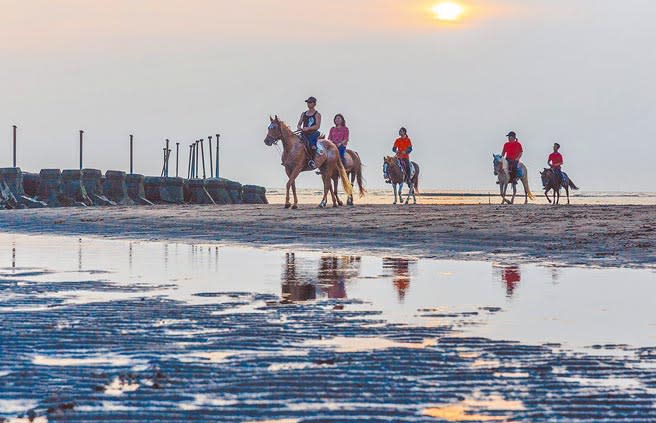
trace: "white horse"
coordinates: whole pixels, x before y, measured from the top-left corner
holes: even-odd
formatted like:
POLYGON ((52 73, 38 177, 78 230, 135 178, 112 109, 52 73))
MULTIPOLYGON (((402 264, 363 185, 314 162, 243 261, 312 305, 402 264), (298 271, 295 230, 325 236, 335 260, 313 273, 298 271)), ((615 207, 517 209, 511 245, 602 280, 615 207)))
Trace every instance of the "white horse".
MULTIPOLYGON (((500 192, 502 199, 502 204, 513 204, 517 193, 516 180, 512 184, 513 194, 510 201, 506 197, 508 185, 510 184, 510 174, 508 160, 497 154, 493 154, 494 175, 498 177, 497 183, 499 184, 500 192)), ((528 180, 528 172, 526 167, 522 162, 518 166, 518 173, 522 174, 521 180, 524 187, 525 195, 525 204, 528 204, 528 199, 534 200, 535 198, 530 190, 528 180)))

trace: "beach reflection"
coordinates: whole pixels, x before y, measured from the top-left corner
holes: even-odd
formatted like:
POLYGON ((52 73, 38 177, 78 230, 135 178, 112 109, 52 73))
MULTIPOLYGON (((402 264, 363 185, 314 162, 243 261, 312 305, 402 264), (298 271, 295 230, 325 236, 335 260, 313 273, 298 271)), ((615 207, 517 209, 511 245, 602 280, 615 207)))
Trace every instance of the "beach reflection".
POLYGON ((347 299, 346 281, 359 277, 361 258, 357 256, 339 256, 325 255, 320 258, 318 270, 315 270, 313 261, 307 258, 299 259, 295 253, 286 253, 281 277, 282 295, 282 302, 298 302, 315 300, 318 298, 347 299))
POLYGON ((399 302, 403 303, 410 288, 411 280, 411 266, 417 263, 416 259, 385 257, 387 258, 383 258, 383 274, 386 276, 393 276, 393 283, 396 290, 399 302))
POLYGON ((508 266, 501 267, 501 280, 505 285, 506 291, 506 295, 508 298, 512 298, 521 281, 521 271, 519 266, 513 265, 508 266))

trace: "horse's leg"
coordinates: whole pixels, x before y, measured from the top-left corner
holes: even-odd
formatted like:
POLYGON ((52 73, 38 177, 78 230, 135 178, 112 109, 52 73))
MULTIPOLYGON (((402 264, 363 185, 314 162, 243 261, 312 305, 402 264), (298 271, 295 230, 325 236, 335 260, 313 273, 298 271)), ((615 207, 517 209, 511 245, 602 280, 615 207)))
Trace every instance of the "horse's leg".
POLYGON ((290 170, 286 169, 286 172, 288 176, 288 181, 286 185, 285 210, 291 207, 290 198, 290 190, 292 183, 291 175, 292 173, 290 170))
MULTIPOLYGON (((296 189, 295 181, 298 176, 302 170, 302 165, 291 171, 287 189, 287 196, 286 203, 289 204, 289 190, 291 187, 292 193, 293 191, 294 202, 291 208, 296 210, 298 207, 298 199, 296 189)), ((290 207, 286 205, 286 208, 290 207)))
POLYGON ((528 185, 528 180, 526 177, 522 179, 522 181, 525 193, 525 204, 528 204, 528 191, 529 193, 528 185))
POLYGON ((338 192, 338 187, 339 179, 337 178, 333 178, 334 194, 333 200, 333 204, 334 206, 338 204, 339 206, 343 206, 343 202, 339 199, 338 192))
POLYGON ((544 194, 549 203, 550 205, 551 203, 551 199, 550 199, 548 194, 550 190, 551 189, 545 189, 545 193, 544 194))
MULTIPOLYGON (((349 174, 352 187, 353 186, 355 186, 356 177, 356 173, 355 171, 351 171, 349 174)), ((347 199, 347 205, 352 206, 354 205, 353 196, 354 195, 350 195, 347 199)))
POLYGON ((397 186, 396 184, 392 184, 394 193, 394 200, 393 204, 397 205, 397 186))
POLYGON ((413 198, 413 204, 417 205, 416 194, 416 187, 417 181, 414 181, 413 184, 413 192, 412 190, 413 198))
POLYGON ((565 189, 567 197, 567 204, 570 205, 570 198, 569 187, 567 186, 566 185, 565 189))
POLYGON ((324 194, 322 199, 319 205, 320 208, 325 208, 327 204, 327 198, 328 194, 331 189, 331 183, 330 179, 332 179, 328 176, 328 172, 322 172, 322 178, 324 186, 324 194))
POLYGON ((500 195, 502 199, 501 205, 502 203, 502 205, 506 203, 504 188, 504 184, 501 183, 501 181, 498 181, 500 191, 500 195))
POLYGON ((399 199, 399 203, 402 204, 403 204, 403 202, 402 193, 404 184, 403 182, 399 184, 398 193, 399 199))
POLYGON ((516 183, 514 184, 512 184, 513 193, 512 198, 510 204, 514 204, 514 202, 516 197, 517 189, 516 183))
POLYGON ((332 177, 328 179, 328 180, 330 188, 331 199, 333 204, 333 207, 338 207, 338 200, 341 204, 337 196, 337 181, 333 179, 331 182, 332 177), (333 181, 334 183, 334 190, 333 187, 333 181))

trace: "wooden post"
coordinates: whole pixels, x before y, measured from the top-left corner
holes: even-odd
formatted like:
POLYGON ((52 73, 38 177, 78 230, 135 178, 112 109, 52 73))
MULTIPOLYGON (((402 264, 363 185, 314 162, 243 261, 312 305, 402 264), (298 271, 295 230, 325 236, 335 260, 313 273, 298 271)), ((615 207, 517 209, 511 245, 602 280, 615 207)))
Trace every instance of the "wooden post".
POLYGON ((84 132, 85 131, 81 130, 79 132, 79 141, 80 145, 79 154, 79 167, 81 171, 83 168, 83 136, 84 132))
POLYGON ((16 168, 17 166, 17 126, 13 124, 13 167, 16 168))

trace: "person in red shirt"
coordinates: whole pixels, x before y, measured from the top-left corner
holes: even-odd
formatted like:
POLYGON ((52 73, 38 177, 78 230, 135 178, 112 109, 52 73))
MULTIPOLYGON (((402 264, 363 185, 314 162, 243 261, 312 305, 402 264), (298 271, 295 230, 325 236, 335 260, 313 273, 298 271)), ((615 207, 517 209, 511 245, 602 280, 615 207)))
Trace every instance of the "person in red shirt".
POLYGON ((559 143, 554 143, 553 149, 553 153, 550 154, 548 158, 548 164, 555 173, 559 179, 559 183, 562 183, 563 179, 563 175, 561 167, 563 165, 564 161, 562 154, 559 151, 560 147, 561 147, 559 143))
POLYGON ((395 153, 401 164, 405 173, 406 183, 410 180, 411 176, 410 163, 410 153, 412 152, 413 148, 411 139, 408 137, 406 128, 402 127, 399 131, 399 138, 396 139, 392 150, 395 153))
POLYGON ((509 167, 510 178, 512 182, 515 182, 517 178, 517 172, 519 161, 523 154, 523 148, 517 137, 516 133, 512 131, 507 134, 508 142, 506 142, 503 148, 502 155, 507 159, 509 167))

